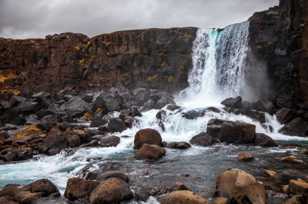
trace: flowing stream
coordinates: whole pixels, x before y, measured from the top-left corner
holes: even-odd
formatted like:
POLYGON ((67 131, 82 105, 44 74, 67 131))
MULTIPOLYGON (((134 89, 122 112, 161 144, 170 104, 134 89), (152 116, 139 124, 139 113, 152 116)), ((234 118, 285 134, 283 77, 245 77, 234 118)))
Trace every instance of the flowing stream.
MULTIPOLYGON (((159 110, 151 110, 143 113, 142 117, 138 118, 138 122, 132 128, 116 134, 120 136, 126 135, 130 137, 121 137, 121 142, 117 147, 103 148, 81 148, 72 153, 67 153, 63 152, 54 156, 41 156, 21 163, 0 165, 0 186, 10 183, 16 183, 25 184, 37 179, 47 178, 56 183, 62 191, 65 189, 67 179, 75 175, 94 158, 107 159, 118 159, 127 155, 133 155, 133 142, 135 133, 142 128, 154 128, 160 132, 164 141, 170 142, 179 141, 184 141, 188 142, 192 137, 201 132, 206 130, 207 123, 210 119, 217 118, 235 121, 236 120, 244 121, 250 123, 255 124, 257 132, 265 133, 277 140, 303 140, 303 138, 283 135, 277 132, 283 126, 279 124, 274 116, 268 114, 266 117, 266 126, 262 125, 258 122, 244 115, 237 115, 225 112, 219 102, 228 97, 241 95, 242 91, 245 87, 244 75, 247 70, 246 65, 246 53, 248 49, 247 43, 249 23, 245 22, 229 26, 222 30, 214 29, 205 30, 199 28, 193 47, 193 67, 189 76, 189 87, 184 90, 175 96, 176 103, 181 106, 180 110, 171 111, 164 108, 166 115, 164 118, 165 131, 162 130, 156 117, 159 110), (192 110, 199 110, 209 107, 215 107, 222 110, 219 113, 207 111, 204 116, 193 120, 189 120, 182 117, 183 113, 192 110), (267 127, 272 126, 271 132, 267 127)), ((194 146, 188 150, 182 151, 181 156, 199 154, 206 148, 194 146)), ((168 150, 167 155, 173 155, 172 151, 168 150)), ((150 203, 155 203, 151 199, 150 203)))

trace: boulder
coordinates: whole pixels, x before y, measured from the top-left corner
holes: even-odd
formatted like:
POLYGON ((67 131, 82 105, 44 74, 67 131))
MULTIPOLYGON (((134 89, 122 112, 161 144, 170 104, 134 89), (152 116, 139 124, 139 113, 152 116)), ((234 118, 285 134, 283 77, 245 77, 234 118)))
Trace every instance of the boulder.
POLYGON ((296 118, 292 120, 283 127, 280 131, 280 132, 284 134, 296 136, 300 136, 307 137, 308 135, 308 121, 306 121, 299 117, 296 118))
POLYGON ((207 110, 205 109, 201 109, 197 110, 192 110, 182 113, 182 117, 183 117, 189 120, 193 120, 204 116, 207 110))
POLYGON ((269 136, 265 134, 261 133, 256 133, 255 136, 255 140, 254 144, 258 146, 267 147, 273 147, 277 146, 277 143, 269 136))
POLYGON ((191 144, 201 146, 209 146, 219 142, 219 140, 212 137, 208 134, 203 132, 193 137, 190 141, 191 144))
POLYGON ((162 140, 161 136, 159 132, 153 129, 147 128, 149 129, 143 129, 138 131, 135 136, 134 141, 134 148, 137 149, 141 148, 143 144, 151 144, 161 146, 162 144, 162 140))
POLYGON ((166 154, 166 150, 163 148, 159 146, 155 145, 144 144, 137 152, 137 153, 136 157, 139 159, 156 160, 160 159, 162 157, 166 154))
POLYGON ((119 118, 113 118, 109 119, 107 124, 106 127, 107 131, 110 132, 121 132, 125 130, 126 128, 126 126, 124 122, 119 118))
POLYGON ((64 111, 68 114, 73 117, 76 116, 82 116, 85 112, 90 111, 90 105, 86 102, 80 97, 78 96, 76 96, 69 99, 69 100, 60 106, 60 109, 64 111))
POLYGON ((52 195, 55 196, 60 196, 60 193, 56 186, 52 182, 47 179, 41 179, 32 183, 27 186, 24 187, 29 189, 32 193, 41 193, 41 195, 45 197, 48 196, 52 195))
POLYGON ((101 182, 92 192, 90 195, 90 199, 89 199, 91 204, 104 204, 115 203, 119 203, 122 201, 129 200, 133 198, 133 194, 129 187, 129 186, 126 182, 121 179, 115 178, 111 178, 101 182))
POLYGON ((217 178, 216 187, 216 195, 224 197, 234 201, 240 204, 248 203, 252 203, 265 204, 267 199, 265 189, 263 185, 257 182, 255 178, 251 175, 239 169, 231 169, 224 172, 217 178))
POLYGON ((216 140, 227 143, 228 144, 232 143, 233 144, 253 144, 255 140, 255 132, 256 128, 255 125, 250 124, 243 122, 235 121, 237 122, 230 121, 226 121, 217 119, 213 119, 209 121, 207 128, 207 134, 208 134, 216 140))
POLYGON ((164 196, 160 199, 160 204, 207 204, 208 202, 208 200, 200 195, 197 194, 193 192, 185 190, 181 190, 179 191, 175 191, 168 194, 164 196))
POLYGON ((94 102, 92 110, 95 112, 98 109, 102 110, 105 113, 115 111, 119 111, 122 109, 124 101, 122 97, 120 96, 118 92, 113 93, 109 92, 111 93, 103 93, 96 98, 94 102))
POLYGON ((98 142, 99 146, 104 147, 116 147, 120 142, 120 138, 116 136, 103 136, 105 137, 101 137, 98 142))
POLYGON ((99 184, 99 182, 95 181, 87 180, 80 178, 74 177, 76 178, 70 178, 67 182, 67 184, 64 195, 68 200, 73 201, 83 199, 88 199, 91 193, 99 184))
POLYGON ((46 154, 51 155, 57 154, 58 153, 63 149, 67 147, 67 141, 64 134, 63 133, 59 128, 55 127, 49 131, 45 140, 44 139, 43 147, 41 147, 46 149, 46 154))
POLYGON ((191 145, 189 143, 185 142, 171 142, 166 145, 167 148, 176 149, 180 149, 184 150, 182 149, 187 149, 191 147, 191 145))

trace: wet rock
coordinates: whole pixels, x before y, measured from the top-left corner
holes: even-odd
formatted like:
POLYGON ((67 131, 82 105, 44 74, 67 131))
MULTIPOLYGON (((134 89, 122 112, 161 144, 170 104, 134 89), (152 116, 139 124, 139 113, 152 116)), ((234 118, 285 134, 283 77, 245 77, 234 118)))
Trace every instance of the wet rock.
POLYGON ((207 204, 208 202, 208 200, 200 195, 197 194, 190 191, 182 190, 184 191, 175 191, 168 194, 164 196, 160 199, 160 203, 163 204, 207 204))
POLYGON ((130 117, 141 117, 142 115, 140 111, 137 109, 139 108, 134 106, 128 109, 122 110, 119 117, 120 118, 123 120, 127 117, 129 116, 130 117))
POLYGON ((256 181, 256 179, 251 175, 239 169, 231 169, 224 172, 217 178, 216 189, 216 195, 225 197, 238 203, 255 203, 266 204, 266 192, 264 186, 256 181))
POLYGON ((269 170, 265 169, 264 171, 265 175, 269 176, 269 177, 273 178, 277 176, 277 172, 273 171, 274 170, 269 170))
POLYGON ((167 114, 165 110, 163 110, 159 111, 156 115, 156 118, 159 120, 164 120, 166 118, 167 114))
POLYGON ((294 110, 293 112, 291 109, 287 108, 283 108, 279 110, 276 113, 277 118, 280 123, 284 124, 290 122, 295 116, 294 110))
POLYGON ((34 193, 27 191, 19 191, 14 195, 14 199, 20 203, 24 204, 29 203, 33 203, 38 200, 41 196, 41 194, 39 193, 34 193))
POLYGON ((139 159, 153 160, 157 160, 164 156, 166 154, 166 150, 163 148, 159 146, 155 145, 143 144, 143 146, 139 149, 138 150, 136 156, 139 159))
POLYGON ((190 143, 194 145, 205 146, 209 146, 214 144, 220 141, 212 137, 206 133, 201 133, 193 137, 190 141, 190 143))
POLYGON ((296 179, 298 180, 290 180, 289 185, 289 191, 295 194, 304 194, 308 195, 308 182, 305 181, 301 179, 296 179))
POLYGON ((193 120, 204 116, 207 110, 206 109, 202 109, 200 110, 191 110, 187 112, 182 113, 182 116, 187 119, 189 120, 193 120))
POLYGON ((129 179, 127 175, 120 171, 114 170, 112 171, 107 171, 101 174, 97 175, 96 180, 101 181, 106 180, 110 178, 116 178, 121 179, 126 182, 128 183, 129 181, 129 179))
POLYGON ((167 148, 176 149, 182 149, 182 150, 190 148, 191 146, 189 143, 185 142, 171 142, 166 145, 167 148))
POLYGON ((180 109, 181 107, 175 104, 171 104, 167 105, 166 109, 167 107, 167 110, 174 111, 180 109))
POLYGON ((67 184, 64 195, 68 200, 73 201, 83 199, 88 199, 91 193, 99 184, 99 182, 95 181, 87 180, 75 177, 76 178, 70 178, 67 182, 67 184))
POLYGON ((106 127, 108 132, 121 132, 125 130, 126 128, 126 126, 124 122, 119 118, 113 118, 109 119, 106 127))
POLYGON ((52 195, 55 196, 60 196, 60 193, 56 186, 52 182, 47 179, 41 179, 32 183, 27 186, 25 186, 25 188, 30 190, 33 193, 42 193, 40 194, 44 197, 52 195))
POLYGON ((280 131, 280 132, 288 135, 301 136, 305 137, 308 136, 308 122, 299 117, 296 118, 292 120, 283 127, 280 131))
POLYGON ((242 104, 242 98, 239 96, 235 98, 228 98, 221 102, 221 104, 227 107, 232 108, 240 108, 242 104))
POLYGON ((255 129, 256 129, 255 125, 250 124, 236 121, 236 122, 220 120, 218 119, 213 119, 209 121, 207 129, 207 134, 214 138, 216 140, 230 144, 230 143, 235 144, 253 144, 255 141, 255 129))
POLYGON ((60 109, 66 112, 71 116, 82 116, 85 112, 90 111, 90 105, 84 101, 81 97, 77 96, 75 96, 68 100, 67 102, 62 105, 61 105, 60 109))
POLYGON ((240 152, 238 155, 238 157, 239 161, 243 161, 246 162, 254 160, 254 157, 251 153, 247 152, 240 152))
POLYGON ((296 158, 296 157, 292 155, 290 156, 283 157, 279 159, 280 161, 288 163, 303 164, 304 162, 305 161, 296 158))
POLYGON ((162 140, 161 136, 159 132, 153 129, 147 128, 149 129, 143 129, 138 131, 135 136, 134 141, 134 148, 137 149, 141 148, 143 144, 151 144, 161 146, 162 144, 162 140))
POLYGON ((45 149, 46 149, 45 152, 49 155, 53 155, 58 153, 63 149, 67 147, 67 141, 62 131, 59 129, 55 127, 56 128, 52 128, 48 133, 46 139, 45 139, 42 147, 40 148, 45 149))
POLYGON ((120 138, 116 136, 103 136, 105 137, 101 137, 98 142, 99 146, 104 147, 116 147, 120 142, 120 138))
POLYGON ((122 201, 129 200, 133 198, 133 194, 129 187, 129 185, 121 179, 115 178, 111 178, 101 182, 94 190, 90 195, 90 199, 89 199, 91 204, 118 203, 122 201))
POLYGON ((277 146, 277 144, 272 138, 265 134, 261 133, 256 133, 255 136, 255 140, 254 144, 258 146, 267 147, 273 147, 277 146))

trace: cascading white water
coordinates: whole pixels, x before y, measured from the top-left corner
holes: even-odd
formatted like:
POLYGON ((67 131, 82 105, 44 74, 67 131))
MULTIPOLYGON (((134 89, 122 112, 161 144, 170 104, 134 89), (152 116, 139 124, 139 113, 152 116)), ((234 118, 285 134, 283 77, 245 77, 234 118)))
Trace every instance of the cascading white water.
POLYGON ((216 29, 204 30, 206 29, 199 29, 197 33, 196 40, 194 41, 192 57, 193 61, 193 68, 188 78, 189 87, 180 93, 180 94, 177 98, 178 103, 188 107, 202 107, 219 104, 224 98, 230 97, 239 96, 244 85, 245 61, 247 55, 248 45, 248 35, 249 23, 247 22, 231 25, 222 30, 216 29))
POLYGON ((248 47, 249 22, 245 22, 243 23, 235 24, 227 27, 221 32, 217 40, 216 59, 216 64, 217 74, 216 76, 218 85, 222 95, 225 97, 233 97, 237 96, 242 95, 242 91, 245 87, 245 82, 246 62, 248 47))
MULTIPOLYGON (((42 157, 21 163, 0 165, 0 186, 10 183, 26 183, 43 177, 51 180, 57 184, 59 188, 63 191, 66 185, 66 180, 74 175, 87 164, 93 158, 109 159, 122 154, 132 153, 133 147, 134 135, 139 129, 148 128, 154 128, 160 132, 164 141, 168 142, 177 141, 184 141, 188 142, 192 137, 201 132, 206 131, 207 124, 210 119, 216 118, 234 121, 237 120, 255 124, 257 132, 269 134, 273 139, 286 140, 303 140, 302 138, 283 135, 277 132, 281 126, 277 121, 274 116, 266 115, 267 122, 266 125, 269 125, 274 129, 271 131, 258 122, 246 116, 227 113, 222 108, 220 113, 212 112, 205 112, 204 116, 191 120, 184 118, 182 113, 199 108, 206 108, 210 106, 221 107, 220 102, 227 97, 239 95, 244 88, 243 77, 245 73, 245 62, 247 47, 248 23, 242 23, 229 26, 222 30, 213 29, 209 30, 199 29, 193 47, 193 67, 189 77, 189 87, 181 92, 176 98, 176 103, 183 107, 179 110, 171 111, 164 108, 166 112, 166 116, 164 121, 165 131, 162 130, 156 117, 158 110, 151 110, 143 113, 138 122, 130 129, 118 134, 118 136, 124 135, 130 137, 122 137, 121 142, 117 147, 103 148, 85 148, 79 149, 72 155, 59 154, 51 157, 42 157)), ((194 146, 188 150, 181 153, 181 156, 196 154, 201 154, 206 148, 194 146)), ((168 150, 167 156, 172 157, 173 152, 168 150)), ((155 203, 156 201, 152 199, 148 203, 155 203)))

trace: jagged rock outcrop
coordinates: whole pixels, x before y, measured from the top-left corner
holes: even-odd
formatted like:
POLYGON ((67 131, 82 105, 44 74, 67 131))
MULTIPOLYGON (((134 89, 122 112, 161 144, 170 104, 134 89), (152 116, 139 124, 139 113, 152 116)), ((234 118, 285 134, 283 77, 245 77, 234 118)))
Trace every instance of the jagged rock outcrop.
POLYGON ((196 33, 196 28, 172 28, 170 29, 155 29, 124 31, 101 35, 91 38, 82 34, 68 33, 57 34, 48 36, 44 39, 37 39, 17 40, 0 38, 0 88, 1 92, 25 93, 42 91, 55 92, 68 87, 78 90, 91 89, 98 89, 114 87, 120 85, 132 88, 137 87, 154 88, 169 91, 174 91, 179 90, 187 86, 187 76, 192 63, 191 56, 192 46, 196 33))

